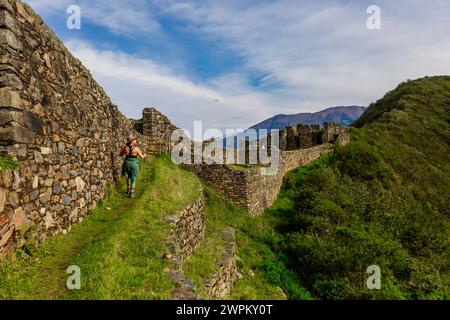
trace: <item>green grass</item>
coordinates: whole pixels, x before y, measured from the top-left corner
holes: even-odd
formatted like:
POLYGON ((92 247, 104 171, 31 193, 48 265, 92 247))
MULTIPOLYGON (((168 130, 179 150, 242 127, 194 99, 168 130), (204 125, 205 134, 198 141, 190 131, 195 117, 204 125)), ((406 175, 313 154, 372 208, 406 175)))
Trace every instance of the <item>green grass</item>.
POLYGON ((17 253, 17 257, 12 261, 5 261, 1 264, 0 275, 0 299, 169 299, 174 285, 164 271, 165 267, 170 267, 169 263, 160 258, 165 249, 164 243, 170 231, 168 225, 164 222, 163 217, 189 204, 200 195, 199 183, 196 177, 174 165, 167 156, 161 156, 144 165, 137 184, 137 197, 132 200, 124 196, 125 188, 123 180, 118 187, 111 190, 107 201, 101 204, 82 222, 75 225, 69 234, 50 237, 39 251, 24 255, 25 248, 17 253), (70 264, 81 267, 82 290, 68 290, 65 286, 67 278, 66 269, 70 264))
POLYGON ((0 170, 5 169, 17 169, 19 168, 19 164, 16 161, 0 156, 0 170))
POLYGON ((238 279, 228 299, 285 299, 278 287, 279 283, 270 282, 263 269, 265 261, 269 261, 276 258, 265 241, 266 233, 270 229, 265 220, 252 217, 247 211, 233 204, 228 200, 212 191, 209 187, 205 186, 206 206, 206 221, 207 225, 205 237, 202 241, 201 245, 185 263, 184 267, 186 276, 193 281, 201 296, 205 296, 203 280, 219 269, 213 261, 221 257, 224 244, 222 237, 223 230, 229 226, 236 229, 237 256, 242 259, 241 268, 242 278, 238 279))
POLYGON ((271 247, 283 265, 268 266, 267 271, 292 276, 315 297, 325 299, 450 299, 450 238, 450 178, 450 77, 432 77, 404 83, 369 108, 351 131, 351 144, 338 147, 321 164, 295 170, 286 176, 284 188, 277 202, 266 214, 272 217, 276 235, 272 240, 271 247), (365 285, 367 267, 374 264, 379 265, 382 273, 382 290, 368 290, 365 285))

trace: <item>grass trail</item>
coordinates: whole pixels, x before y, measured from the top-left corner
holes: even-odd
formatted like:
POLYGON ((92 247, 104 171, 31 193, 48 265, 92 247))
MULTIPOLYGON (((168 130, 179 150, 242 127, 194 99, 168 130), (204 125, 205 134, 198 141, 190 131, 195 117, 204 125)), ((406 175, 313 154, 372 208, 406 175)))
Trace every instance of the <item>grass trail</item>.
POLYGON ((195 176, 180 169, 166 156, 160 156, 143 165, 137 185, 136 198, 132 200, 125 196, 124 180, 115 188, 111 190, 107 201, 101 204, 83 221, 74 225, 69 234, 50 237, 40 250, 28 256, 19 251, 15 260, 0 263, 0 299, 169 299, 174 284, 163 270, 170 265, 159 257, 164 251, 164 242, 169 233, 169 226, 164 222, 163 217, 187 205, 199 196, 199 183, 195 176), (81 290, 67 290, 66 285, 67 277, 66 270, 69 265, 78 265, 81 270, 81 290))

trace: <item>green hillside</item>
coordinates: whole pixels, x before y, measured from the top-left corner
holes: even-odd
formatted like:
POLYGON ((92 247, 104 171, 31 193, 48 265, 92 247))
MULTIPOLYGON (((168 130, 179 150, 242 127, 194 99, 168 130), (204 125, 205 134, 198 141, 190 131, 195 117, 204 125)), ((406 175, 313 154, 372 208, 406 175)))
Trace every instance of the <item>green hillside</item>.
POLYGON ((283 190, 274 206, 266 213, 272 221, 278 234, 269 241, 279 258, 278 264, 294 272, 298 282, 308 289, 314 297, 328 299, 450 299, 450 250, 450 77, 442 77, 432 77, 403 83, 383 98, 370 106, 368 110, 355 124, 351 131, 352 142, 344 147, 337 147, 329 156, 323 157, 312 165, 294 170, 286 178, 283 190), (378 265, 381 269, 381 290, 367 290, 366 283, 368 276, 366 270, 369 265, 378 265))

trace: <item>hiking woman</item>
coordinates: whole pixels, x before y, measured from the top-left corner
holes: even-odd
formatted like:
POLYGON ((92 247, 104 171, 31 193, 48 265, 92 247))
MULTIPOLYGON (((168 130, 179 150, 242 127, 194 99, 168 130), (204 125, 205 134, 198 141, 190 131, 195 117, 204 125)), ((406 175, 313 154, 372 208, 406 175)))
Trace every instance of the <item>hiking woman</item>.
POLYGON ((139 158, 145 159, 145 156, 137 146, 137 138, 134 136, 130 136, 126 145, 121 151, 120 156, 126 156, 123 165, 122 170, 122 174, 127 176, 127 195, 131 198, 135 198, 135 187, 137 176, 138 176, 141 164, 139 158))

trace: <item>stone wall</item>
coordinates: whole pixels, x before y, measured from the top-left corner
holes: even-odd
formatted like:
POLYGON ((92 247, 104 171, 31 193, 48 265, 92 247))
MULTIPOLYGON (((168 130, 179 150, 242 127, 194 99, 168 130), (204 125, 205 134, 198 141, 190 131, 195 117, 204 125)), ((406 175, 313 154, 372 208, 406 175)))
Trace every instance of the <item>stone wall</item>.
POLYGON ((222 299, 228 295, 232 289, 237 278, 236 255, 236 250, 235 231, 232 227, 228 227, 223 232, 223 237, 225 244, 222 256, 216 263, 218 268, 210 277, 204 280, 205 287, 208 298, 213 299, 222 299))
POLYGON ((21 165, 19 170, 0 170, 0 257, 16 248, 21 234, 31 227, 41 236, 65 231, 69 225, 87 214, 88 210, 94 208, 99 200, 105 197, 107 188, 119 177, 121 166, 120 150, 130 133, 136 134, 142 146, 150 145, 148 138, 136 133, 133 122, 121 114, 102 89, 93 79, 89 72, 64 46, 29 6, 17 0, 0 0, 0 154, 15 159, 21 165))
POLYGON ((154 108, 145 108, 143 111, 143 117, 139 120, 135 120, 135 129, 140 133, 148 137, 148 143, 147 147, 149 152, 154 153, 159 153, 163 152, 168 153, 172 150, 173 144, 171 141, 171 136, 173 132, 179 128, 173 125, 167 117, 160 112, 154 108))
POLYGON ((175 283, 175 288, 172 294, 171 298, 175 300, 196 300, 198 297, 195 292, 195 288, 192 282, 184 275, 183 264, 186 259, 190 257, 194 250, 197 248, 204 236, 206 227, 204 209, 205 205, 202 189, 201 195, 197 200, 180 211, 170 216, 166 217, 166 221, 171 227, 171 231, 166 243, 166 248, 168 252, 164 254, 166 259, 168 259, 174 264, 174 268, 170 268, 168 271, 172 279, 175 283))
POLYGON ((260 166, 243 166, 241 170, 235 170, 231 165, 213 164, 206 164, 184 165, 185 168, 195 173, 200 179, 208 184, 217 192, 224 195, 237 204, 245 208, 255 215, 259 214, 272 205, 276 199, 281 188, 284 175, 292 169, 310 163, 332 148, 332 143, 339 143, 345 146, 349 141, 349 136, 345 128, 337 124, 325 124, 324 129, 317 126, 293 126, 280 131, 280 161, 278 171, 272 175, 262 175, 260 166))
POLYGON ((171 234, 168 246, 172 256, 180 260, 181 263, 190 256, 197 247, 205 232, 205 216, 204 209, 205 205, 203 197, 202 195, 201 197, 188 206, 184 209, 171 216, 167 217, 166 221, 171 225, 171 234))

